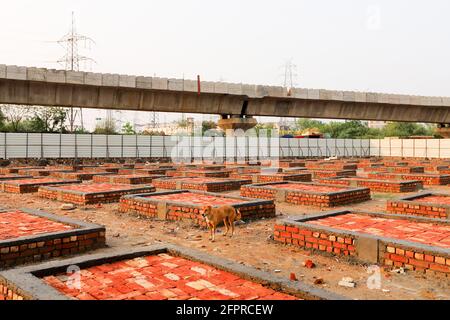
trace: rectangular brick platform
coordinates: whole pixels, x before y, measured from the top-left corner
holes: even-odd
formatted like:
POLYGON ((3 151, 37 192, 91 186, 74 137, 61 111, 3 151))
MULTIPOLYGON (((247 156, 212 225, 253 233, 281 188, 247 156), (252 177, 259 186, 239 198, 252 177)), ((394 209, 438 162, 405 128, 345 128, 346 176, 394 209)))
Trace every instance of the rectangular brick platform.
POLYGON ((39 188, 38 195, 44 198, 81 205, 85 205, 101 203, 119 202, 121 196, 131 194, 136 194, 148 192, 154 192, 155 188, 151 185, 141 186, 136 186, 121 184, 97 183, 92 184, 79 184, 56 187, 55 186, 49 187, 43 187, 39 188))
POLYGON ((113 173, 117 174, 120 169, 121 168, 115 167, 91 167, 89 168, 83 168, 83 171, 101 173, 113 173))
POLYGON ((373 192, 398 193, 415 192, 423 188, 423 183, 420 181, 411 181, 389 180, 382 180, 359 178, 329 178, 327 179, 319 179, 317 182, 319 183, 333 185, 339 185, 351 187, 365 187, 369 188, 373 192))
POLYGON ((425 168, 422 166, 402 166, 388 167, 382 166, 380 167, 368 167, 364 168, 364 171, 369 172, 376 172, 397 173, 403 173, 407 174, 412 173, 424 173, 425 168))
POLYGON ((405 174, 383 173, 368 173, 368 177, 372 179, 383 179, 390 180, 394 179, 407 180, 417 180, 422 181, 424 185, 445 185, 450 184, 450 175, 444 174, 405 174))
POLYGON ((49 175, 52 177, 58 178, 62 179, 77 180, 83 181, 92 180, 94 176, 108 175, 112 174, 108 172, 96 172, 82 171, 78 171, 76 172, 54 172, 49 175))
MULTIPOLYGON (((174 169, 164 168, 144 168, 142 169, 136 169, 133 174, 137 174, 154 175, 165 175, 169 172, 171 172, 175 171, 174 169)), ((122 170, 119 171, 120 175, 121 174, 125 172, 122 170)))
POLYGON ((62 180, 54 178, 40 178, 38 179, 22 179, 16 180, 0 181, 0 191, 10 193, 17 193, 21 194, 26 193, 33 193, 38 192, 39 187, 43 186, 58 185, 75 184, 80 182, 77 180, 62 180))
POLYGON ((184 300, 196 299, 201 300, 217 299, 222 300, 266 300, 323 299, 338 300, 346 298, 300 282, 295 282, 227 260, 194 250, 168 245, 155 245, 150 247, 117 250, 111 253, 94 254, 12 270, 0 273, 0 284, 7 293, 4 299, 31 300, 67 300, 71 299, 84 300, 165 300, 169 299, 184 300), (80 287, 69 285, 66 271, 71 264, 81 268, 80 287))
POLYGON ((326 207, 332 207, 367 201, 371 199, 370 194, 370 189, 366 188, 353 188, 312 183, 280 182, 282 183, 272 183, 245 185, 241 187, 241 196, 245 197, 254 198, 271 199, 280 202, 285 202, 300 205, 326 207))
POLYGON ((40 177, 51 176, 49 175, 53 172, 71 172, 71 170, 55 169, 51 169, 45 168, 43 169, 22 169, 18 171, 19 174, 24 175, 30 175, 34 177, 40 177))
POLYGON ((83 252, 104 246, 105 242, 105 228, 101 226, 54 215, 42 212, 25 209, 19 210, 0 210, 0 269, 16 266, 21 264, 35 262, 56 257, 83 252))
POLYGON ((44 167, 31 166, 27 167, 23 166, 25 167, 8 167, 0 168, 0 174, 4 175, 13 174, 18 174, 19 172, 19 170, 28 169, 43 169, 44 167))
POLYGON ((316 179, 324 178, 337 177, 352 177, 356 176, 356 170, 343 170, 339 171, 329 170, 309 170, 305 172, 311 173, 313 178, 316 179))
POLYGON ((161 189, 176 190, 186 189, 189 190, 194 190, 210 192, 222 192, 226 191, 239 190, 243 184, 251 184, 252 180, 238 179, 206 178, 200 177, 198 178, 165 178, 157 179, 153 180, 153 185, 157 188, 161 189))
POLYGON ((305 167, 305 161, 298 161, 292 160, 283 161, 285 160, 281 160, 279 161, 279 165, 281 168, 298 167, 305 167))
POLYGON ((34 177, 30 176, 14 174, 10 174, 8 175, 0 175, 0 181, 17 180, 27 179, 31 179, 34 177))
POLYGON ((172 177, 200 177, 219 178, 228 178, 230 175, 231 171, 229 170, 210 170, 212 171, 202 169, 194 170, 190 169, 192 170, 186 171, 170 171, 166 173, 167 176, 172 177))
POLYGON ((291 244, 329 254, 347 256, 360 262, 381 264, 390 267, 403 267, 407 269, 450 276, 450 225, 438 220, 419 217, 410 217, 378 213, 343 211, 334 211, 297 219, 285 219, 277 222, 275 226, 274 240, 282 243, 291 244))
POLYGON ((255 183, 274 182, 292 181, 309 182, 313 181, 312 180, 312 174, 310 173, 275 173, 271 174, 261 173, 262 174, 257 174, 253 175, 253 179, 251 180, 255 183))
POLYGON ((387 203, 387 211, 392 214, 411 215, 450 220, 450 195, 432 192, 423 192, 418 194, 401 198, 396 200, 389 200, 387 203))
POLYGON ((275 206, 272 200, 258 200, 240 197, 223 195, 215 193, 209 193, 196 191, 180 190, 181 191, 161 192, 149 194, 132 195, 121 197, 119 211, 125 213, 131 213, 152 218, 157 218, 161 220, 181 220, 188 219, 193 220, 200 225, 206 225, 202 215, 204 206, 212 205, 213 207, 225 205, 230 205, 240 210, 242 215, 242 220, 250 220, 275 217, 275 206))
POLYGON ((93 178, 93 182, 98 183, 105 183, 126 184, 149 184, 155 179, 166 177, 163 175, 149 175, 135 174, 133 175, 108 175, 94 176, 93 178))
POLYGON ((326 170, 342 171, 349 170, 356 170, 358 165, 354 164, 336 163, 316 162, 308 162, 307 164, 306 162, 306 167, 309 171, 309 169, 314 170, 321 170, 319 171, 326 170))

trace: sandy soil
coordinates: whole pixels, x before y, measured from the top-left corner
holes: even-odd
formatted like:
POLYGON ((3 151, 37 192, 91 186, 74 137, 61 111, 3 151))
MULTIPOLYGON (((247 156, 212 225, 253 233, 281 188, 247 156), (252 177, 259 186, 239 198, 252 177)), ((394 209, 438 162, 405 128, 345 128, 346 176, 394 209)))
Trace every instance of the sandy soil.
MULTIPOLYGON (((100 249, 102 251, 117 247, 129 247, 166 242, 193 248, 236 261, 286 278, 293 272, 301 282, 313 285, 317 278, 323 278, 323 284, 316 285, 325 289, 355 299, 450 299, 450 278, 442 278, 410 272, 403 274, 397 274, 385 271, 381 273, 382 289, 368 289, 366 282, 370 275, 367 271, 367 266, 355 264, 352 265, 335 257, 326 257, 293 247, 277 244, 270 240, 276 219, 269 219, 238 225, 235 237, 231 238, 218 236, 215 243, 209 242, 207 232, 186 222, 170 222, 154 221, 118 213, 118 204, 103 205, 99 208, 93 206, 79 207, 72 211, 60 211, 61 203, 42 199, 35 195, 19 195, 0 193, 0 207, 7 208, 23 207, 43 210, 57 215, 66 216, 105 225, 107 229, 107 243, 110 248, 100 249), (358 285, 354 288, 346 288, 338 286, 338 281, 347 276, 352 277, 358 285), (310 258, 317 266, 312 269, 304 268, 301 263, 310 258)), ((373 211, 384 211, 386 199, 402 196, 398 194, 373 194, 373 200, 352 207, 373 211)), ((277 208, 278 217, 289 215, 307 215, 320 210, 316 208, 279 204, 277 208)), ((434 187, 426 189, 450 193, 450 187, 434 187)), ((229 194, 239 194, 239 192, 232 192, 229 194)))

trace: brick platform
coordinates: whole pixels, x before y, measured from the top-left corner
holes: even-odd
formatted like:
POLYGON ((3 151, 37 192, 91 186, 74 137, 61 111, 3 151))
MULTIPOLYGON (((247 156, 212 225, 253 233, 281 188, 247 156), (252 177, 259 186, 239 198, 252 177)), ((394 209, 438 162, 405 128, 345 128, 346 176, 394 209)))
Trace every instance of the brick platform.
POLYGON ((320 170, 318 171, 327 170, 341 171, 350 170, 356 170, 358 165, 354 164, 336 163, 316 162, 309 162, 307 163, 306 164, 306 168, 309 170, 320 170))
POLYGON ((425 168, 422 166, 400 166, 388 167, 382 166, 380 167, 368 167, 364 168, 364 171, 369 172, 377 172, 398 173, 407 173, 405 174, 412 173, 424 173, 425 168))
POLYGON ((279 161, 279 165, 281 168, 298 167, 305 167, 305 161, 301 161, 289 160, 287 161, 281 160, 279 161))
POLYGON ((105 228, 101 226, 82 222, 49 214, 44 212, 22 209, 20 210, 9 210, 0 211, 0 269, 18 265, 86 251, 103 246, 105 243, 105 228))
POLYGON ((319 179, 317 182, 319 183, 333 185, 339 185, 353 187, 365 187, 370 188, 371 191, 375 192, 394 193, 398 193, 415 192, 423 188, 423 183, 420 181, 410 181, 388 180, 381 180, 358 178, 330 178, 328 179, 319 179))
POLYGON ((356 176, 356 170, 344 170, 340 171, 328 170, 308 170, 307 172, 312 174, 312 177, 315 179, 325 178, 334 177, 352 177, 356 176))
POLYGON ((209 205, 214 206, 230 205, 240 210, 242 215, 242 220, 250 220, 275 217, 275 206, 272 200, 265 200, 265 201, 233 196, 228 196, 219 194, 194 191, 180 190, 181 191, 164 192, 125 196, 121 198, 120 203, 119 211, 125 213, 131 213, 152 218, 157 218, 161 220, 180 220, 189 219, 194 220, 196 224, 205 226, 204 218, 200 215, 203 213, 202 207, 209 205))
POLYGON ((58 185, 75 184, 80 182, 77 180, 63 180, 52 178, 41 178, 39 179, 22 179, 16 180, 0 181, 0 191, 10 193, 17 193, 21 194, 26 193, 33 193, 38 192, 39 187, 43 186, 58 185))
POLYGON ((88 168, 83 168, 83 171, 93 172, 100 173, 113 173, 117 174, 120 169, 121 168, 115 167, 92 167, 88 168))
POLYGON ((312 174, 310 173, 280 173, 268 174, 262 173, 264 174, 259 174, 253 175, 253 179, 251 180, 255 183, 274 182, 292 181, 309 182, 313 181, 312 180, 312 174))
MULTIPOLYGON (((136 169, 134 172, 134 174, 138 174, 153 175, 166 175, 167 173, 175 171, 174 169, 168 168, 144 168, 142 169, 136 169)), ((123 170, 118 171, 121 172, 123 172, 123 170)))
POLYGON ((257 198, 268 199, 300 205, 327 207, 331 207, 344 205, 352 203, 361 202, 370 200, 370 189, 366 188, 352 188, 337 186, 332 186, 314 183, 293 183, 286 182, 282 183, 271 183, 247 185, 241 187, 241 196, 252 198, 257 198))
POLYGON ((131 194, 137 194, 147 192, 154 192, 155 188, 151 185, 143 186, 136 186, 121 184, 96 183, 94 184, 78 184, 66 186, 54 187, 40 187, 38 193, 39 196, 44 198, 81 205, 85 205, 101 203, 119 202, 121 196, 131 194))
POLYGON ((387 202, 387 211, 392 214, 411 215, 427 217, 450 220, 450 195, 431 192, 426 192, 401 198, 397 200, 391 200, 387 202))
POLYGON ((29 167, 8 167, 0 168, 0 174, 3 175, 14 174, 18 174, 19 170, 28 169, 43 169, 44 167, 31 166, 29 167))
POLYGON ((450 175, 442 174, 404 174, 382 173, 368 173, 368 177, 372 179, 383 179, 390 180, 394 179, 407 180, 417 180, 422 181, 424 185, 445 185, 450 184, 450 175))
POLYGON ((141 175, 135 174, 133 175, 108 175, 94 176, 93 178, 93 182, 98 183, 105 183, 126 184, 147 184, 151 183, 154 179, 166 177, 163 175, 141 175))
POLYGON ((83 181, 92 180, 94 176, 109 175, 111 174, 107 172, 96 172, 82 171, 79 171, 75 172, 54 172, 49 175, 56 178, 75 180, 78 180, 83 181))
POLYGON ((167 176, 172 177, 199 177, 218 178, 228 178, 230 175, 231 171, 229 170, 213 170, 211 171, 199 169, 198 170, 182 171, 170 171, 166 173, 167 176))
POLYGON ((190 190, 196 190, 210 192, 222 192, 226 191, 239 190, 241 186, 247 184, 251 184, 252 180, 238 179, 205 178, 162 178, 153 180, 153 184, 155 187, 160 189, 177 190, 185 189, 190 190))
POLYGON ((30 179, 34 178, 32 176, 28 176, 15 174, 10 174, 8 175, 0 175, 0 181, 17 180, 30 179))
POLYGON ((17 172, 21 175, 29 175, 35 177, 40 177, 51 176, 49 175, 53 172, 71 172, 71 170, 57 169, 51 169, 46 168, 42 169, 22 169, 17 172))
POLYGON ((189 249, 166 245, 155 245, 155 246, 117 251, 112 253, 91 255, 46 263, 0 273, 0 285, 10 293, 8 299, 16 297, 16 299, 61 300, 77 299, 82 300, 165 300, 169 299, 186 300, 193 299, 202 300, 221 299, 254 300, 330 299, 337 300, 345 298, 302 283, 290 281, 234 262, 189 249), (68 274, 63 273, 71 264, 81 268, 80 288, 68 284, 68 274))
POLYGON ((407 269, 450 276, 450 225, 444 223, 437 220, 418 217, 402 217, 395 215, 376 213, 344 211, 338 211, 319 214, 305 218, 295 219, 285 219, 277 222, 275 226, 274 240, 282 243, 291 244, 329 254, 347 256, 352 259, 366 263, 375 263, 391 267, 403 267, 407 269))

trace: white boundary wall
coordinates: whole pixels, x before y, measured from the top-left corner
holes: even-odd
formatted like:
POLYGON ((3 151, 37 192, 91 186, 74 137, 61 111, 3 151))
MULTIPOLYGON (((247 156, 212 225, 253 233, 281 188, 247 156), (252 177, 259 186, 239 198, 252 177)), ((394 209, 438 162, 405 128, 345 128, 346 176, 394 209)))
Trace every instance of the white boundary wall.
POLYGON ((363 157, 372 156, 450 158, 450 139, 435 139, 431 140, 411 139, 309 139, 250 137, 197 137, 121 135, 70 134, 7 133, 0 133, 0 158, 8 159, 17 158, 106 158, 163 157, 182 158, 251 159, 257 159, 287 157, 363 157))

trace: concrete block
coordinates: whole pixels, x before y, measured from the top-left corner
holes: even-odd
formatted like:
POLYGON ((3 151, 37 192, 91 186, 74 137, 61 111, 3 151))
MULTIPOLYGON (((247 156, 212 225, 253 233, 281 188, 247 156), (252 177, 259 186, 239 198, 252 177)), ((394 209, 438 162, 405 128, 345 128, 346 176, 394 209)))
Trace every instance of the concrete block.
POLYGON ((331 91, 331 100, 343 101, 344 100, 343 95, 343 91, 331 91))
POLYGON ((136 88, 145 89, 152 89, 152 77, 148 77, 140 76, 138 77, 136 77, 136 88))
POLYGON ((198 92, 198 82, 195 80, 184 80, 183 89, 184 91, 191 92, 198 92))
POLYGON ((374 93, 370 92, 372 93, 367 93, 366 96, 366 102, 371 103, 378 103, 378 93, 374 93))
POLYGON ((152 82, 152 89, 163 90, 167 90, 168 88, 168 80, 167 78, 163 78, 153 77, 152 82))
POLYGON ((6 69, 6 77, 7 79, 20 80, 27 80, 27 69, 26 67, 12 66, 7 66, 6 69))
POLYGON ((135 76, 127 75, 119 75, 119 86, 122 87, 132 88, 136 88, 136 78, 135 76))
POLYGON ((308 97, 308 90, 304 88, 293 88, 291 92, 292 93, 292 97, 300 99, 307 99, 308 97))
POLYGON ((214 93, 214 82, 206 81, 201 81, 201 92, 204 93, 214 93))
POLYGON ((264 97, 269 95, 269 93, 268 86, 258 85, 256 87, 256 96, 259 97, 264 97))
POLYGON ((399 103, 405 105, 409 105, 411 100, 409 95, 400 95, 399 98, 399 103))
POLYGON ((51 69, 46 71, 46 80, 47 82, 58 83, 65 83, 66 79, 66 75, 64 70, 59 70, 51 69))
POLYGON ((450 106, 450 97, 442 97, 443 106, 450 106))
POLYGON ((159 202, 157 205, 157 216, 158 220, 166 220, 167 214, 167 205, 168 204, 159 202))
POLYGON ((358 236, 357 240, 355 245, 357 254, 359 259, 366 262, 376 264, 378 263, 379 253, 379 243, 378 239, 367 237, 362 236, 358 236))
POLYGON ((72 71, 66 71, 66 83, 75 84, 84 84, 84 72, 72 71))
POLYGON ((98 86, 102 86, 102 74, 98 73, 86 72, 85 75, 85 84, 88 85, 98 86))
POLYGON ((442 102, 442 98, 440 97, 431 97, 431 105, 436 106, 442 106, 443 104, 442 102))
POLYGON ((168 90, 181 91, 183 91, 183 79, 169 79, 168 82, 168 90))
POLYGON ((0 65, 0 78, 6 78, 6 65, 0 65))
POLYGON ((421 103, 420 104, 424 106, 430 106, 432 105, 432 101, 430 97, 421 96, 420 99, 421 103))
POLYGON ((367 102, 367 94, 364 92, 355 92, 355 102, 367 102))
POLYGON ((378 94, 378 103, 383 103, 388 104, 389 102, 389 95, 387 94, 381 93, 383 94, 378 94))
POLYGON ((222 82, 215 82, 214 87, 214 92, 220 94, 227 94, 228 92, 228 83, 222 82))
POLYGON ((119 86, 119 75, 117 74, 102 74, 102 86, 117 87, 119 86))
POLYGON ((354 102, 355 100, 355 92, 351 91, 344 91, 343 94, 343 100, 349 102, 354 102))
POLYGON ((27 80, 30 81, 45 81, 46 79, 46 69, 42 68, 27 68, 27 80))
POLYGON ((399 104, 400 102, 400 96, 396 94, 389 94, 388 96, 388 100, 390 104, 399 104))
POLYGON ((307 89, 308 91, 308 99, 310 99, 319 100, 320 98, 319 90, 317 89, 307 89))
POLYGON ((257 95, 257 90, 256 85, 248 84, 242 84, 242 94, 247 96, 250 97, 256 97, 257 95))
POLYGON ((242 95, 242 84, 233 83, 229 83, 228 86, 228 93, 231 94, 238 95, 242 95))
POLYGON ((287 89, 283 87, 279 86, 269 86, 267 90, 268 90, 268 95, 272 97, 287 97, 287 89))
POLYGON ((331 100, 332 95, 332 91, 328 90, 320 89, 319 92, 319 99, 324 100, 331 100))

